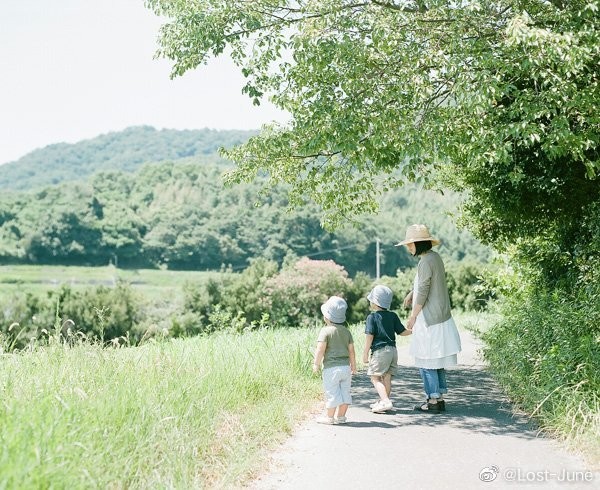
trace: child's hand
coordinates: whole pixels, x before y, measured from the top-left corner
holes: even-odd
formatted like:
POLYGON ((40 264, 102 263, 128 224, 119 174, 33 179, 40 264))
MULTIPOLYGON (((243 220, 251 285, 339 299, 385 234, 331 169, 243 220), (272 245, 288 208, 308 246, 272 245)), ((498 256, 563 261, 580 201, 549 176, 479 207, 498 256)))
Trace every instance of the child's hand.
POLYGON ((313 372, 314 373, 318 373, 320 369, 320 366, 316 365, 318 364, 313 364, 312 368, 313 372))

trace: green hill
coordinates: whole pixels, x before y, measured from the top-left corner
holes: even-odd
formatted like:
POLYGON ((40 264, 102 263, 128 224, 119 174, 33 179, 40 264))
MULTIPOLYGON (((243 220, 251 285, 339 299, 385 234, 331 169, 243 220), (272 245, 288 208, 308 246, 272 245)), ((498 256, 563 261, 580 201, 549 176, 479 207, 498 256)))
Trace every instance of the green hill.
POLYGON ((241 271, 254 258, 260 257, 282 263, 289 257, 300 256, 333 260, 354 274, 360 271, 375 275, 376 239, 381 243, 381 274, 394 275, 397 269, 412 266, 412 258, 403 250, 392 246, 403 236, 406 225, 425 221, 444 242, 443 252, 449 259, 485 261, 490 252, 464 230, 458 230, 447 214, 458 207, 461 198, 453 193, 439 194, 424 191, 413 185, 390 192, 382 198, 380 212, 331 233, 320 227, 320 209, 310 202, 290 213, 286 189, 279 187, 260 199, 260 185, 256 183, 225 187, 220 176, 230 163, 218 157, 217 149, 242 143, 254 133, 247 131, 198 131, 156 130, 150 127, 136 127, 70 145, 58 144, 34 152, 11 164, 4 165, 0 185, 6 188, 0 195, 0 261, 8 263, 71 265, 105 265, 111 262, 127 268, 164 268, 184 270, 215 270, 227 265, 241 271))
POLYGON ((0 188, 18 190, 35 189, 68 181, 81 180, 101 171, 114 171, 135 172, 143 163, 196 157, 203 157, 212 162, 222 161, 217 153, 219 148, 235 146, 247 140, 256 131, 228 130, 175 130, 169 129, 157 130, 149 126, 130 127, 120 132, 113 132, 73 144, 58 143, 34 151, 13 162, 2 165, 2 172, 0 176, 0 188))
POLYGON ((184 270, 213 270, 230 265, 235 271, 245 268, 253 258, 261 257, 282 263, 288 256, 306 256, 317 259, 332 259, 353 274, 360 271, 375 275, 375 240, 381 240, 382 274, 393 275, 398 268, 410 267, 413 259, 402 249, 395 248, 393 244, 403 237, 406 225, 425 221, 446 244, 442 249, 446 257, 456 260, 485 260, 489 252, 464 231, 456 228, 446 212, 457 208, 459 197, 453 194, 439 195, 412 186, 389 193, 383 199, 380 213, 330 233, 320 227, 320 211, 316 205, 310 203, 289 213, 287 195, 284 189, 276 188, 257 205, 260 187, 258 183, 225 187, 221 180, 222 166, 189 160, 143 165, 137 173, 101 172, 85 182, 65 183, 36 191, 0 193, 0 261, 12 263, 71 265, 104 265, 116 261, 120 267, 152 268, 157 267, 184 270))

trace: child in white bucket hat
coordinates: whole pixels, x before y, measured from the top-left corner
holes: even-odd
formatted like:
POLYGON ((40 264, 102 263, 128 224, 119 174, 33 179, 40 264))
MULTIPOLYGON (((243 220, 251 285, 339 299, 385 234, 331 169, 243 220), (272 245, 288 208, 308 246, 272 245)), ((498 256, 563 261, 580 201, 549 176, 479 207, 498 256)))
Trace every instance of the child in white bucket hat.
POLYGON ((392 291, 389 287, 382 285, 376 285, 367 296, 372 312, 367 317, 365 330, 366 338, 363 356, 363 362, 369 366, 367 372, 380 398, 377 402, 371 405, 372 412, 381 413, 392 409, 393 405, 390 398, 391 392, 391 377, 396 374, 398 357, 396 346, 396 335, 404 336, 413 333, 403 326, 397 314, 388 310, 391 306, 393 295, 392 291), (369 351, 371 355, 369 360, 369 351))
POLYGON ((317 372, 323 367, 322 377, 325 396, 325 405, 327 414, 318 418, 316 422, 328 424, 343 424, 347 421, 346 416, 347 410, 352 401, 350 391, 352 375, 356 373, 355 351, 351 332, 343 324, 346 319, 347 302, 342 298, 337 296, 332 296, 320 307, 326 326, 321 329, 319 333, 312 371, 317 372))

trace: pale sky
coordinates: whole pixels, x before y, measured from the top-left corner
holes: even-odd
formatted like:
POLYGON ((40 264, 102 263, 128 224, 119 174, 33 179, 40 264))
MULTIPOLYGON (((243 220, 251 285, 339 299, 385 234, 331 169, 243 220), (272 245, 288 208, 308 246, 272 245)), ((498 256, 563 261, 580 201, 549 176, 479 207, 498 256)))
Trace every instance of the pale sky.
POLYGON ((285 120, 285 116, 266 101, 257 108, 241 90, 244 78, 228 59, 221 58, 173 80, 169 78, 171 61, 153 59, 161 19, 145 8, 143 0, 0 0, 0 164, 16 160, 32 150, 60 142, 72 143, 135 125, 150 125, 156 128, 193 129, 258 129, 264 123, 285 120))

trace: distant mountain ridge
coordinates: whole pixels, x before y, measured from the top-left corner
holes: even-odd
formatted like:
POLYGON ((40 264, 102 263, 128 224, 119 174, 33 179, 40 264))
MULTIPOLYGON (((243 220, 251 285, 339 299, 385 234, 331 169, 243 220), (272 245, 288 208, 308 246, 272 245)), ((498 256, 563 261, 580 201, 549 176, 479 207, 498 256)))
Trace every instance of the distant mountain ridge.
POLYGON ((112 132, 72 144, 63 143, 53 144, 34 151, 13 162, 2 165, 0 175, 0 189, 23 190, 35 189, 64 182, 86 179, 97 172, 113 170, 129 172, 136 172, 144 163, 168 160, 172 161, 194 157, 203 157, 215 161, 219 161, 218 151, 220 147, 232 147, 240 144, 259 131, 202 129, 196 130, 156 129, 150 126, 134 126, 118 132, 112 132))

